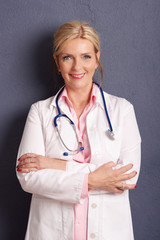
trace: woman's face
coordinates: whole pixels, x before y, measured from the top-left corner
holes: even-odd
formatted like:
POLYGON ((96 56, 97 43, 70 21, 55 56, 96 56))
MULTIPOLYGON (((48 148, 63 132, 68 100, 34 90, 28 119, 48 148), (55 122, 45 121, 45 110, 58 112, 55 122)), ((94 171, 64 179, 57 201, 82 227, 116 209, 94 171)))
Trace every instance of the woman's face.
POLYGON ((94 74, 95 70, 98 66, 98 60, 100 56, 100 52, 96 53, 95 52, 92 42, 86 39, 78 38, 71 40, 67 43, 64 46, 61 52, 58 57, 54 57, 57 64, 58 70, 60 71, 65 82, 66 87, 75 88, 82 88, 88 86, 86 85, 91 86, 92 82, 92 78, 94 74))

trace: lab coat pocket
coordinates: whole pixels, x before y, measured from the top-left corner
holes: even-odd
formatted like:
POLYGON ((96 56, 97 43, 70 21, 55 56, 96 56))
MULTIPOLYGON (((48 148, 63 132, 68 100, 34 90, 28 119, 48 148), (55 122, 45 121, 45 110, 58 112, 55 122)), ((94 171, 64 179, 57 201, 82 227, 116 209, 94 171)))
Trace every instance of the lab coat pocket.
POLYGON ((105 195, 104 199, 103 200, 103 218, 104 220, 102 224, 103 224, 103 236, 109 237, 106 239, 116 240, 114 239, 125 240, 131 240, 133 239, 132 230, 132 224, 130 211, 130 207, 128 199, 128 191, 126 191, 122 194, 119 194, 113 193, 105 195))
POLYGON ((28 238, 26 237, 27 240, 30 239, 36 239, 34 240, 45 239, 52 240, 54 235, 55 237, 56 235, 55 239, 62 239, 62 212, 61 203, 58 203, 58 202, 48 198, 43 197, 39 195, 33 195, 31 203, 31 209, 29 219, 27 235, 29 234, 28 238))
POLYGON ((108 154, 107 153, 116 161, 118 160, 120 153, 121 140, 120 137, 120 129, 116 128, 113 129, 115 129, 114 132, 114 139, 111 139, 108 135, 107 131, 105 131, 104 141, 103 144, 104 154, 108 154))

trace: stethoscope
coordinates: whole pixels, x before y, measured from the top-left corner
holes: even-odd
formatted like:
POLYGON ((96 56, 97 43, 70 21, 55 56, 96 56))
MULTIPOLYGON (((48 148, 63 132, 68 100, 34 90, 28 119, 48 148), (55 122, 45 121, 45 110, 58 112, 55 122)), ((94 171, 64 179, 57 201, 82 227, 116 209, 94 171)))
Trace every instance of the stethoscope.
MULTIPOLYGON (((61 94, 64 89, 65 85, 59 92, 57 95, 56 100, 56 106, 58 113, 55 117, 54 120, 54 125, 57 131, 59 137, 63 145, 68 151, 69 152, 64 152, 63 155, 66 156, 75 154, 79 153, 79 152, 84 150, 84 147, 80 147, 79 139, 78 136, 74 122, 65 114, 62 114, 59 107, 58 100, 61 94), (67 147, 67 146, 64 142, 59 131, 57 121, 57 120, 62 117, 63 117, 67 119, 71 125, 75 133, 76 138, 78 145, 77 149, 73 150, 67 147)), ((107 109, 106 102, 104 96, 103 91, 99 84, 98 83, 94 82, 99 88, 100 90, 103 102, 106 115, 107 120, 109 125, 109 129, 107 131, 107 136, 112 140, 116 139, 115 138, 115 135, 112 126, 107 109)))

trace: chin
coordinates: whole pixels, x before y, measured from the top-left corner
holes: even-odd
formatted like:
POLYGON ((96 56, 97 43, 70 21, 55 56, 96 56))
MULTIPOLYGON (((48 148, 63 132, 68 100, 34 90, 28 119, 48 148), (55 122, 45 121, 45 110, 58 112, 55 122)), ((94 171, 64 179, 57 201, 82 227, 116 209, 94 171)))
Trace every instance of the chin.
POLYGON ((82 81, 75 81, 73 82, 69 85, 73 88, 80 89, 81 88, 85 88, 92 85, 92 81, 86 81, 88 82, 84 81, 86 82, 82 81))

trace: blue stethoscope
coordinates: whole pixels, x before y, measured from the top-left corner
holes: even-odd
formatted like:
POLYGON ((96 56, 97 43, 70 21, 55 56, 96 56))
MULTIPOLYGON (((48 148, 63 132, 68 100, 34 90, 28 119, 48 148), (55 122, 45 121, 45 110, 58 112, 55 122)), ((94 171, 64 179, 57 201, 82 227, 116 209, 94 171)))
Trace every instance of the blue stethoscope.
MULTIPOLYGON (((56 100, 56 106, 58 113, 55 117, 54 120, 54 125, 56 129, 60 139, 63 145, 68 151, 63 153, 64 157, 65 156, 76 154, 79 153, 79 152, 84 150, 84 147, 80 147, 80 145, 78 135, 76 131, 76 128, 74 123, 66 114, 62 114, 59 107, 58 102, 58 100, 65 86, 64 85, 57 95, 56 100), (67 119, 71 125, 75 133, 76 138, 78 145, 77 149, 73 150, 67 147, 67 146, 64 142, 60 134, 58 127, 57 120, 62 117, 63 117, 67 119)), ((99 84, 95 82, 94 82, 99 88, 100 90, 103 102, 106 115, 109 126, 109 129, 107 131, 107 136, 112 140, 116 139, 115 138, 115 134, 114 134, 112 126, 107 109, 107 108, 104 96, 103 91, 99 84)))

